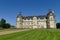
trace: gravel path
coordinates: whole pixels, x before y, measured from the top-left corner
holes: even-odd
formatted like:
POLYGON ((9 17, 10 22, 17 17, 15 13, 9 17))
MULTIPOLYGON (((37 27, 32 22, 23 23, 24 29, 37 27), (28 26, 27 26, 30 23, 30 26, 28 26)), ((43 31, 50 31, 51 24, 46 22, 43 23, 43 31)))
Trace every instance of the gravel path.
POLYGON ((17 32, 26 31, 30 29, 24 29, 22 30, 6 30, 0 31, 0 35, 10 34, 13 33, 17 32))

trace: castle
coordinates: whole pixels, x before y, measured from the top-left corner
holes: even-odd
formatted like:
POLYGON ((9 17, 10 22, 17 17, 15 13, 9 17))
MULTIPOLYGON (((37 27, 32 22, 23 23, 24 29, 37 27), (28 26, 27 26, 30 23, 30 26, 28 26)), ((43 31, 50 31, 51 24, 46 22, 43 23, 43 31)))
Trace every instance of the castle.
POLYGON ((34 16, 23 16, 20 12, 18 15, 16 19, 16 28, 28 28, 35 29, 39 28, 43 28, 47 29, 45 28, 50 29, 48 28, 56 29, 56 21, 54 11, 50 10, 49 11, 47 14, 48 15, 44 15, 34 16))

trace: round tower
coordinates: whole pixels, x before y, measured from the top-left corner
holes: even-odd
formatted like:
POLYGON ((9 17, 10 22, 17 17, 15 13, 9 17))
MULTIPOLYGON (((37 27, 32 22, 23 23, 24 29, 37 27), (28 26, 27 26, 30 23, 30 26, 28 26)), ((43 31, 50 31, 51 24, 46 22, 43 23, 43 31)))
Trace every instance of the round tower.
POLYGON ((55 15, 53 10, 49 10, 48 14, 47 15, 47 28, 51 28, 55 29, 56 27, 56 22, 55 15))
POLYGON ((16 19, 16 28, 23 28, 22 25, 22 20, 23 22, 22 17, 22 13, 20 11, 16 19))

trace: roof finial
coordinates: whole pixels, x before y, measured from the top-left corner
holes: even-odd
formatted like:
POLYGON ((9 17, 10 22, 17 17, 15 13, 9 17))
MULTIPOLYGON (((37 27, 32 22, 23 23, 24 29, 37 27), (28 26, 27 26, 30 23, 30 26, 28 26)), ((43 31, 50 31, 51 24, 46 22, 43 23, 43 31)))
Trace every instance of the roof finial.
POLYGON ((22 12, 19 12, 19 15, 22 15, 22 12))

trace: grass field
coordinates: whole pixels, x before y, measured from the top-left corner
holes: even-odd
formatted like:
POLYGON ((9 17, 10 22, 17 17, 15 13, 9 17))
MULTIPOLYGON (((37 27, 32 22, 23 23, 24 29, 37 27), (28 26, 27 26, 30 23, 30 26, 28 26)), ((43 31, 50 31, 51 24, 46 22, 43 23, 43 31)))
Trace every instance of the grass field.
POLYGON ((31 30, 19 32, 10 34, 2 35, 0 35, 0 40, 60 40, 60 30, 55 30, 51 29, 53 30, 49 29, 44 29, 38 30, 40 29, 37 30, 36 28, 35 30, 31 30))

